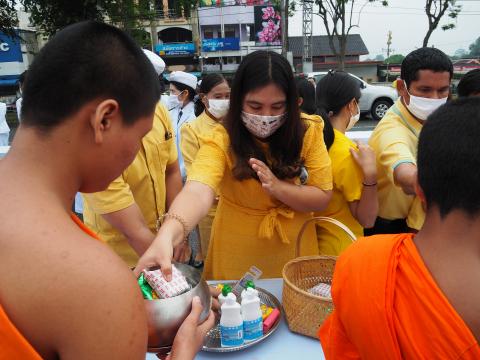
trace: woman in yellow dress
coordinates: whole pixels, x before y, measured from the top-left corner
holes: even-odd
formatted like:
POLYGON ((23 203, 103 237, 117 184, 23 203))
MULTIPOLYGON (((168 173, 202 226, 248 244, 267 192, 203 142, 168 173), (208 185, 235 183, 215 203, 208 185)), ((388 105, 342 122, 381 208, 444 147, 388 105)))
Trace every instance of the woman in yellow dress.
MULTIPOLYGON (((168 280, 171 276, 171 263, 173 255, 173 247, 184 241, 186 235, 208 212, 218 191, 220 195, 203 276, 208 279, 239 279, 253 264, 261 269, 264 277, 280 277, 284 264, 295 256, 295 240, 303 223, 312 217, 312 212, 324 210, 331 198, 332 181, 330 161, 323 139, 323 124, 317 121, 301 120, 295 83, 290 64, 284 57, 273 52, 257 51, 245 57, 238 69, 232 87, 229 111, 222 124, 215 128, 210 139, 205 139, 195 159, 185 187, 176 198, 164 220, 155 240, 140 260, 135 271, 159 265, 168 280)), ((311 226, 307 230, 301 249, 300 255, 318 255, 318 248, 315 227, 311 226)))
MULTIPOLYGON (((358 237, 363 236, 363 228, 373 227, 378 211, 377 186, 377 174, 374 151, 367 145, 360 143, 356 144, 346 136, 345 132, 351 129, 360 118, 360 110, 358 103, 361 94, 358 81, 344 72, 330 72, 318 82, 316 90, 316 103, 320 112, 325 120, 324 137, 332 163, 333 185, 333 197, 327 208, 315 215, 334 218, 345 224, 358 237)), ((352 243, 350 237, 334 224, 317 224, 320 254, 329 255, 338 255, 352 243)))
MULTIPOLYGON (((204 76, 198 89, 199 97, 195 104, 195 111, 196 119, 183 125, 181 129, 181 142, 180 146, 183 157, 187 175, 190 173, 193 162, 203 142, 203 138, 210 136, 213 130, 227 113, 229 108, 230 88, 229 84, 221 74, 214 73, 204 76)), ((201 251, 197 260, 203 260, 206 256, 208 249, 212 224, 216 211, 218 199, 215 199, 214 203, 210 209, 208 215, 198 223, 201 246, 201 251)))

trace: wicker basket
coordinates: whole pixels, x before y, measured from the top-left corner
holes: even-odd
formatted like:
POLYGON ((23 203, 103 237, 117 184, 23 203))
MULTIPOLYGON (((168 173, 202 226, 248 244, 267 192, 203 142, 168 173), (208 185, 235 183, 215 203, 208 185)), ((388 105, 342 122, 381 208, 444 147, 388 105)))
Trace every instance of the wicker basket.
POLYGON ((336 225, 348 234, 352 241, 356 240, 355 235, 342 223, 334 219, 326 217, 315 217, 305 222, 300 231, 297 240, 296 246, 295 259, 290 261, 284 266, 282 274, 284 282, 283 289, 282 302, 289 328, 291 331, 315 338, 317 338, 317 333, 318 329, 326 318, 333 310, 333 303, 331 299, 311 294, 306 291, 321 282, 331 284, 337 256, 314 256, 298 257, 303 234, 307 227, 312 222, 328 222, 336 225))

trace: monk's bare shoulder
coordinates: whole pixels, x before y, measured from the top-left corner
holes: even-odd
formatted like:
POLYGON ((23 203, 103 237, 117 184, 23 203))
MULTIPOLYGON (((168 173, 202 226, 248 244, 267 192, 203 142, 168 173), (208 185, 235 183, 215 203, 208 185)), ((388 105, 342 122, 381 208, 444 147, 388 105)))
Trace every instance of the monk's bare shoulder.
POLYGON ((70 218, 68 213, 39 210, 0 216, 3 225, 0 230, 0 297, 7 314, 20 331, 44 358, 60 357, 133 359, 145 357, 146 337, 145 314, 142 299, 134 278, 127 266, 104 244, 86 235, 70 218))

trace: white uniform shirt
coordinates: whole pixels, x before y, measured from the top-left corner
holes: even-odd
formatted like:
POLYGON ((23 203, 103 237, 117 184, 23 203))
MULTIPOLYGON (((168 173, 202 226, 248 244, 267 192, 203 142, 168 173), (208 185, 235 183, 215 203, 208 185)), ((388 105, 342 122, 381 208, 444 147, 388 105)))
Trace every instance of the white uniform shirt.
POLYGON ((7 106, 5 103, 1 102, 0 103, 0 134, 10 133, 10 129, 7 123, 6 118, 7 106))
POLYGON ((175 138, 178 155, 178 159, 182 176, 182 179, 185 179, 186 173, 182 153, 180 147, 180 132, 181 126, 185 123, 193 120, 196 118, 194 108, 195 108, 193 100, 186 105, 182 108, 180 107, 176 107, 169 110, 172 123, 173 130, 175 134, 175 138))

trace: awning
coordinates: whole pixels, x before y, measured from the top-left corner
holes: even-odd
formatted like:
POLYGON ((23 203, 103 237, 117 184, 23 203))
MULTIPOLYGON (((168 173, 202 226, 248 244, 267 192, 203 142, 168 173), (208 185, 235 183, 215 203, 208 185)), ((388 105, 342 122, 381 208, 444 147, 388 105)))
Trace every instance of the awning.
POLYGON ((15 86, 18 82, 18 78, 13 78, 9 79, 0 79, 0 86, 15 86))

